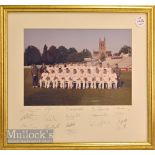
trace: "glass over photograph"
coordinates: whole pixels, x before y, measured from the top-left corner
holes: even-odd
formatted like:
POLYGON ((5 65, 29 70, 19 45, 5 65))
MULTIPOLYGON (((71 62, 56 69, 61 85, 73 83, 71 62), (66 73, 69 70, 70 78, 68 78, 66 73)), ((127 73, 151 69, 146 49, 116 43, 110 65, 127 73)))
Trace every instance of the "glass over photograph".
POLYGON ((71 106, 94 105, 132 105, 132 54, 132 29, 25 29, 24 32, 24 106, 65 106, 73 105, 71 106))

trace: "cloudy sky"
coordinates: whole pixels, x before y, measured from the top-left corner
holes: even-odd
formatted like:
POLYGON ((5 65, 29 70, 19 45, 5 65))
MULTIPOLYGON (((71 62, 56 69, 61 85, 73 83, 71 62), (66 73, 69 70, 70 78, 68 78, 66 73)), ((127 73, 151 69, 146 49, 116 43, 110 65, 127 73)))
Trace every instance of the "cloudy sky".
POLYGON ((98 50, 98 46, 99 38, 104 39, 105 36, 106 40, 106 44, 107 50, 109 50, 113 52, 118 52, 123 45, 133 46, 132 45, 132 30, 130 29, 25 29, 24 32, 24 46, 25 48, 30 45, 34 45, 35 46, 39 49, 41 53, 43 52, 43 48, 45 44, 49 47, 52 45, 58 47, 62 45, 68 48, 72 47, 76 48, 79 52, 84 49, 86 48, 93 52, 94 50, 98 50))

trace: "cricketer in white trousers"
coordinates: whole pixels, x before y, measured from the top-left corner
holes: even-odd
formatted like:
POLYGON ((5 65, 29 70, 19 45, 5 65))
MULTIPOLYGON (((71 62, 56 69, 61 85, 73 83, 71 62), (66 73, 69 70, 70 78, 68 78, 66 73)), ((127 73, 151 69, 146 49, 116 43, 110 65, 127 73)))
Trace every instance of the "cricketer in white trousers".
POLYGON ((41 77, 39 81, 40 87, 41 89, 43 86, 44 83, 44 87, 47 88, 47 82, 48 84, 47 78, 49 74, 47 72, 43 72, 41 75, 41 77))
POLYGON ((64 78, 65 78, 64 82, 65 84, 65 88, 69 87, 67 88, 70 89, 72 88, 72 80, 70 74, 71 73, 66 73, 64 78))
POLYGON ((116 73, 113 73, 110 75, 110 79, 111 87, 112 89, 112 84, 114 84, 114 88, 117 88, 117 82, 118 84, 117 77, 116 73))
POLYGON ((71 75, 69 72, 64 74, 60 73, 54 74, 56 73, 47 74, 49 73, 43 72, 39 81, 40 85, 40 87, 43 87, 43 83, 45 88, 49 88, 52 85, 53 88, 58 88, 59 85, 61 89, 62 87, 63 89, 68 87, 69 89, 72 88, 73 88, 75 82, 76 86, 76 89, 82 89, 81 84, 83 84, 83 89, 92 88, 96 89, 98 83, 98 88, 100 89, 104 89, 104 86, 106 86, 106 88, 111 89, 112 87, 117 88, 117 77, 116 73, 106 74, 108 73, 102 73, 104 74, 98 73, 94 74, 88 73, 86 74, 82 72, 83 73, 77 74, 75 73, 71 75))
POLYGON ((56 88, 55 83, 55 74, 53 73, 49 75, 49 80, 47 82, 47 88, 50 88, 51 83, 52 85, 53 86, 51 87, 56 88))

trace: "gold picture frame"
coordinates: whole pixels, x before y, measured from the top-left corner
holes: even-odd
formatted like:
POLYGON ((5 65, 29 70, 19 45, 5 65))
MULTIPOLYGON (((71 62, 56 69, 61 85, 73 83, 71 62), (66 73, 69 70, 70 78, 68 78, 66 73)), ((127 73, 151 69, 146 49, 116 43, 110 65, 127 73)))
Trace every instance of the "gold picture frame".
POLYGON ((62 150, 63 149, 84 149, 84 150, 88 149, 92 150, 101 149, 155 149, 155 108, 155 68, 155 64, 154 59, 155 55, 153 51, 155 50, 155 41, 154 37, 155 31, 155 7, 151 6, 92 6, 84 6, 79 6, 0 6, 0 65, 0 107, 0 149, 54 149, 52 150, 58 149, 62 150), (148 123, 147 127, 147 131, 148 135, 147 142, 119 142, 98 143, 94 142, 88 143, 84 142, 68 143, 36 144, 9 144, 7 141, 8 118, 8 86, 9 88, 8 81, 8 14, 13 12, 14 13, 18 13, 22 12, 26 13, 33 12, 37 13, 42 12, 46 13, 49 12, 73 12, 101 13, 142 13, 146 14, 147 18, 147 77, 147 108, 148 106, 147 117, 148 123))

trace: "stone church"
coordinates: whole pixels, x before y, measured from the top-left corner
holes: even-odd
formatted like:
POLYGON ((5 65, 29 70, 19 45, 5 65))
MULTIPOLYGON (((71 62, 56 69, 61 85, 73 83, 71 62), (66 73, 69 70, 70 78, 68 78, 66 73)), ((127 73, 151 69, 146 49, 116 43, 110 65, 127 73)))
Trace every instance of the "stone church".
POLYGON ((97 51, 93 51, 93 59, 98 60, 99 60, 104 53, 105 57, 107 57, 107 53, 106 44, 106 40, 104 36, 104 40, 100 39, 99 40, 99 50, 97 51))

